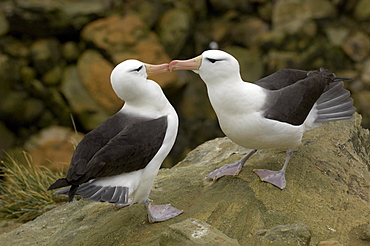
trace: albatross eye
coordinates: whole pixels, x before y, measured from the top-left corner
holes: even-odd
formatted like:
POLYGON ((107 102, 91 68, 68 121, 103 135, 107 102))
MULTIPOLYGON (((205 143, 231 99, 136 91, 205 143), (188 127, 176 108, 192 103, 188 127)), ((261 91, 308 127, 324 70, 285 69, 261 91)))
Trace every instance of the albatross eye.
POLYGON ((139 72, 143 67, 143 66, 142 64, 139 68, 131 70, 134 71, 139 72))
POLYGON ((214 63, 218 61, 222 61, 226 59, 217 59, 209 58, 205 58, 212 63, 214 63))
POLYGON ((217 60, 218 62, 218 60, 210 58, 205 58, 212 63, 215 63, 217 60))

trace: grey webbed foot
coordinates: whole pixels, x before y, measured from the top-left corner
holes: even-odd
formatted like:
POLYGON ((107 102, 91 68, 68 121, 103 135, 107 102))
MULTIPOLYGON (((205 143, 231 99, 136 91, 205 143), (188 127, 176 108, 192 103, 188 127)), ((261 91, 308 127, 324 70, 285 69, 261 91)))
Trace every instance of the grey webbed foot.
POLYGON ((145 204, 147 209, 148 219, 149 223, 161 222, 175 217, 182 213, 183 211, 176 208, 169 204, 161 205, 153 205, 149 203, 149 201, 148 200, 145 204))
POLYGON ((286 185, 285 172, 281 171, 273 171, 265 169, 254 169, 253 171, 259 176, 262 181, 270 183, 275 186, 276 186, 281 189, 284 189, 286 185))
POLYGON ((262 181, 270 183, 275 186, 283 190, 286 186, 285 172, 290 159, 293 153, 293 150, 288 149, 286 153, 286 157, 285 162, 282 169, 278 171, 273 171, 265 169, 254 169, 253 171, 259 176, 262 181))
POLYGON ((241 170, 243 166, 240 161, 237 161, 237 162, 229 164, 227 164, 221 167, 216 169, 207 175, 207 177, 212 179, 215 180, 216 180, 226 175, 231 175, 235 176, 238 175, 241 170))
POLYGON ((246 161, 255 153, 256 153, 257 149, 252 149, 249 153, 240 160, 234 163, 228 164, 225 165, 217 169, 216 169, 207 175, 207 177, 212 179, 215 180, 216 180, 224 176, 229 175, 235 176, 239 174, 246 161))

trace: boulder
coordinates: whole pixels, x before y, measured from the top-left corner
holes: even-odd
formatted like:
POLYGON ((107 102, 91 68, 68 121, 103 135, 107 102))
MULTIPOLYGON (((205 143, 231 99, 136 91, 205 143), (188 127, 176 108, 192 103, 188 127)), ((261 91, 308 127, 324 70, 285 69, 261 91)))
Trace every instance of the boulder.
MULTIPOLYGON (((160 42, 158 36, 152 31, 149 28, 139 16, 132 14, 128 14, 123 16, 114 15, 106 18, 99 19, 88 24, 81 32, 82 39, 107 53, 114 64, 117 64, 127 59, 137 59, 147 63, 157 64, 162 63, 167 63, 171 61, 170 57, 166 53, 164 48, 160 42)), ((164 74, 153 75, 153 79, 159 83, 164 88, 176 80, 176 73, 166 73, 164 74)))
POLYGON ((82 83, 79 74, 77 66, 71 65, 66 67, 64 71, 61 88, 61 92, 67 100, 73 112, 77 117, 79 121, 86 130, 91 130, 93 129, 107 119, 110 115, 105 108, 96 102, 89 93, 82 83))
POLYGON ((344 51, 353 61, 360 62, 367 58, 370 52, 370 39, 369 37, 366 33, 358 31, 351 35, 343 42, 342 47, 344 51))
MULTIPOLYGON (((150 195, 154 204, 170 203, 177 208, 183 209, 184 213, 173 219, 155 224, 148 224, 143 205, 134 205, 118 210, 113 209, 110 204, 81 200, 65 204, 50 211, 8 233, 0 235, 0 245, 157 245, 161 242, 165 245, 166 239, 183 240, 192 231, 198 236, 203 235, 208 238, 204 232, 208 230, 214 238, 222 238, 231 242, 237 240, 240 245, 265 245, 266 239, 273 240, 269 235, 275 235, 276 240, 285 236, 294 237, 291 242, 300 242, 304 245, 314 245, 330 239, 341 244, 363 246, 368 245, 368 241, 361 239, 370 219, 370 200, 368 187, 370 182, 369 162, 370 132, 361 127, 361 117, 357 114, 353 119, 344 121, 330 123, 307 133, 292 158, 287 170, 287 188, 281 190, 267 183, 261 182, 258 177, 252 170, 258 168, 280 169, 285 157, 285 149, 262 150, 251 157, 239 175, 235 177, 224 177, 214 182, 204 177, 216 168, 239 159, 249 151, 236 145, 226 138, 220 138, 209 141, 197 147, 182 161, 171 169, 161 169, 156 179, 150 195)), ((186 243, 192 244, 188 239, 186 243)))
POLYGON ((300 32, 304 31, 307 26, 309 27, 312 20, 317 19, 332 17, 334 17, 337 11, 329 0, 278 0, 275 4, 272 13, 272 17, 273 27, 277 30, 283 32, 287 34, 296 34, 300 32))
POLYGON ((9 28, 12 32, 24 34, 38 38, 42 37, 65 36, 74 37, 78 35, 77 31, 79 31, 83 26, 102 15, 109 9, 109 5, 103 0, 62 1, 46 0, 42 1, 36 0, 15 0, 7 9, 7 19, 9 23, 9 28))
POLYGON ((83 52, 83 53, 79 58, 77 65, 79 77, 83 86, 92 99, 105 109, 108 113, 112 114, 117 112, 123 105, 123 101, 117 97, 111 85, 110 79, 110 75, 113 69, 113 65, 108 61, 97 51, 90 49, 83 52))
POLYGON ((75 148, 84 135, 74 131, 69 128, 65 127, 57 126, 50 126, 31 136, 24 146, 25 150, 30 156, 32 158, 33 164, 37 167, 46 167, 52 171, 66 171, 68 167, 75 148))

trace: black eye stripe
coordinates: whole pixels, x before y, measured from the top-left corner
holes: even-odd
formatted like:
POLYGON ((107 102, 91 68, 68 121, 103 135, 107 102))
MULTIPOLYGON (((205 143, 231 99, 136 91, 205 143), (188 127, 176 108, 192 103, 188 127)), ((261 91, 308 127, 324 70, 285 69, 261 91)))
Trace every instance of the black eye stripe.
POLYGON ((138 68, 136 69, 131 70, 134 71, 139 72, 143 67, 143 65, 138 68))
POLYGON ((205 58, 212 63, 215 63, 217 61, 221 61, 225 59, 217 59, 209 58, 205 58))

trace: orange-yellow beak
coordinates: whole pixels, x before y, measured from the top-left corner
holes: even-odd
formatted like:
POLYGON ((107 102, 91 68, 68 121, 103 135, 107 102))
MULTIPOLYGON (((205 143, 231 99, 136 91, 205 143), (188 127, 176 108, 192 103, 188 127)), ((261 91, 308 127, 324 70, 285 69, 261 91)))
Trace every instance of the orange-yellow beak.
POLYGON ((144 64, 146 68, 147 75, 150 76, 156 74, 167 72, 169 71, 169 64, 167 63, 156 65, 145 63, 144 64))
POLYGON ((191 59, 185 60, 174 60, 169 63, 169 69, 170 71, 175 70, 198 70, 201 65, 202 59, 202 55, 200 55, 196 57, 191 59))

